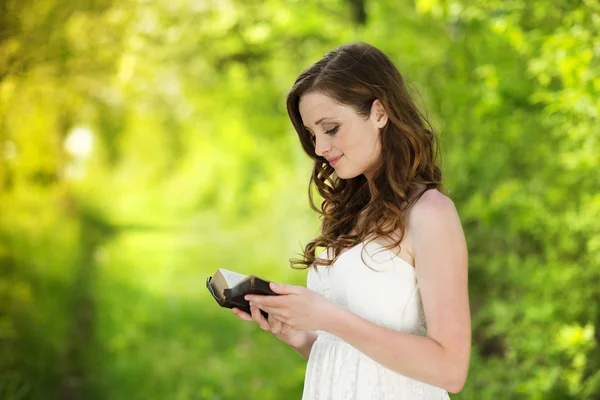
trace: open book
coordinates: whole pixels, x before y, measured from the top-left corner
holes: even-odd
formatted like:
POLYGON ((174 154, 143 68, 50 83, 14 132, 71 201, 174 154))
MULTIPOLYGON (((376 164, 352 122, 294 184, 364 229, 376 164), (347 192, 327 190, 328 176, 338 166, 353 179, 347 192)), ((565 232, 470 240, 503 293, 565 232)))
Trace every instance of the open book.
MULTIPOLYGON (((236 307, 249 314, 251 313, 248 301, 243 298, 248 294, 271 295, 279 295, 270 289, 269 282, 254 275, 248 276, 221 268, 219 268, 212 277, 207 278, 206 285, 208 289, 217 302, 221 307, 230 308, 236 307)), ((268 313, 262 310, 261 313, 268 319, 268 313)))

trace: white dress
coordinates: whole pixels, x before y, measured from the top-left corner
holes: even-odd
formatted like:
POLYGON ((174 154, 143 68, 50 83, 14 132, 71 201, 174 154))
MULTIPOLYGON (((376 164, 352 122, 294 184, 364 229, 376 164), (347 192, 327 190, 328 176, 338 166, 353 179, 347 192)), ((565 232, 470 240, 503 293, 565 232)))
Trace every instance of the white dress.
MULTIPOLYGON (((369 321, 397 330, 426 336, 426 325, 419 288, 414 267, 376 241, 367 243, 363 250, 364 242, 344 251, 332 267, 318 266, 318 272, 311 266, 307 279, 307 287, 321 294, 369 321), (364 260, 369 266, 361 260, 361 253, 364 260)), ((449 400, 448 392, 442 389, 404 376, 381 365, 341 339, 325 331, 317 331, 318 337, 311 350, 306 370, 302 400, 449 400)), ((325 250, 318 258, 324 257, 325 250)))

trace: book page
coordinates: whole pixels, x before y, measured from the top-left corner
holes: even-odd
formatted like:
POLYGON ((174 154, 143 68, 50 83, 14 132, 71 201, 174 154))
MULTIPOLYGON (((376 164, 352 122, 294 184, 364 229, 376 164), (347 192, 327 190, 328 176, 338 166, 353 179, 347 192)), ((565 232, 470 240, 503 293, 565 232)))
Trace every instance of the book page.
POLYGON ((244 279, 248 277, 247 276, 240 273, 235 272, 220 268, 218 269, 221 273, 221 274, 227 283, 227 287, 231 288, 244 279))

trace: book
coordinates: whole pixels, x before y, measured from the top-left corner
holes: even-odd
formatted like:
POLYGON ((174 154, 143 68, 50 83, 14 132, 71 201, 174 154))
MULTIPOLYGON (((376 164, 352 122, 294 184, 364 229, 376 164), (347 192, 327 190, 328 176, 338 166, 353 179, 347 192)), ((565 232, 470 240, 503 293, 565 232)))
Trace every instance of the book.
MULTIPOLYGON (((271 295, 279 295, 270 289, 270 281, 258 277, 254 275, 246 275, 221 268, 218 268, 214 275, 206 279, 206 285, 211 294, 220 306, 226 308, 231 308, 236 307, 245 312, 251 314, 249 302, 243 297, 248 294, 271 295)), ((264 317, 268 319, 268 313, 263 310, 260 310, 264 317)))

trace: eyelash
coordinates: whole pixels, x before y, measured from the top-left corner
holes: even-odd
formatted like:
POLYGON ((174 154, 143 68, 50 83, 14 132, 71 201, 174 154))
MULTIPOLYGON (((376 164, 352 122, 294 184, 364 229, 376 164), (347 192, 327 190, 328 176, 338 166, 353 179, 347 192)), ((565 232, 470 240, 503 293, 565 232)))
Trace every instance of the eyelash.
MULTIPOLYGON (((339 126, 336 126, 336 127, 327 131, 325 131, 325 134, 332 135, 336 134, 338 132, 339 128, 339 126)), ((315 139, 315 137, 311 135, 312 140, 314 141, 315 139)))
POLYGON ((333 134, 337 133, 337 132, 339 128, 339 126, 336 126, 336 127, 332 129, 325 132, 327 134, 333 135, 333 134))

